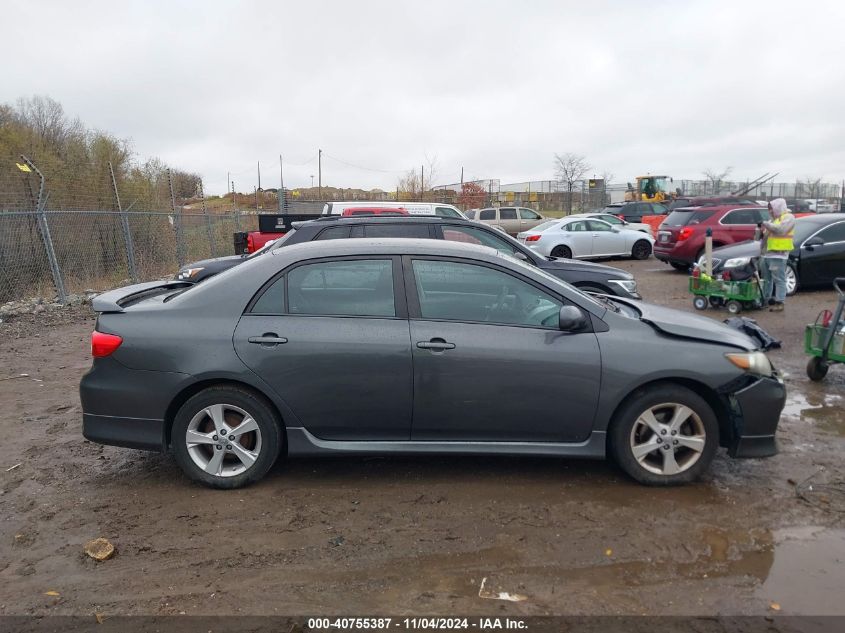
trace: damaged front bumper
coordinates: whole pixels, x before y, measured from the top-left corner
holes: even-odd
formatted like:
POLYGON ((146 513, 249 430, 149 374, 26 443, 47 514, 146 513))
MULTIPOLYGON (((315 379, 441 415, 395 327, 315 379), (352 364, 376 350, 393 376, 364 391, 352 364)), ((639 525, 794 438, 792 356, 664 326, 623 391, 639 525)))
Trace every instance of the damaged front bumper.
POLYGON ((768 457, 776 454, 778 450, 775 434, 786 399, 786 392, 784 381, 776 374, 771 377, 747 377, 743 384, 728 390, 723 390, 723 396, 727 400, 730 416, 731 432, 727 447, 730 457, 768 457))

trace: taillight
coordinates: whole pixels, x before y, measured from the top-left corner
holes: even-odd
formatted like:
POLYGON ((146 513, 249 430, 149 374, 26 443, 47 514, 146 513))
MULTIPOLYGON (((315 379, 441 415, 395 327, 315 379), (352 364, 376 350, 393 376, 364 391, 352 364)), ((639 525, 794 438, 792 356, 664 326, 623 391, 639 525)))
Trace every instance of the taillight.
POLYGON ((689 227, 685 227, 680 230, 677 241, 682 241, 687 239, 691 236, 693 232, 693 228, 689 227))
POLYGON ((123 340, 121 336, 94 331, 91 336, 91 348, 92 356, 96 358, 109 356, 120 346, 123 340))
POLYGON ((533 242, 537 241, 542 237, 539 235, 530 235, 525 238, 526 243, 527 242, 533 242))
POLYGON ((617 214, 616 217, 621 220, 625 221, 625 219, 624 215, 620 214, 617 214))
POLYGON ((252 235, 248 233, 247 240, 247 252, 250 253, 254 252, 255 248, 254 247, 254 239, 252 235))

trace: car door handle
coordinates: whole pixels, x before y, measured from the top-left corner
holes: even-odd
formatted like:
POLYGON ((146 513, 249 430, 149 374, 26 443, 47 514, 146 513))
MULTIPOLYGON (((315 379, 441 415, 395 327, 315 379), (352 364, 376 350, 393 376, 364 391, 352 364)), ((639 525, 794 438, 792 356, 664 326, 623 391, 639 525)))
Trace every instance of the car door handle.
POLYGON ((265 335, 249 337, 248 342, 253 344, 257 344, 271 346, 287 343, 288 339, 277 335, 273 333, 265 333, 265 335))
POLYGON ((453 343, 449 343, 442 339, 433 339, 429 341, 421 341, 416 344, 419 349, 427 349, 435 351, 440 351, 453 349, 457 346, 453 343))

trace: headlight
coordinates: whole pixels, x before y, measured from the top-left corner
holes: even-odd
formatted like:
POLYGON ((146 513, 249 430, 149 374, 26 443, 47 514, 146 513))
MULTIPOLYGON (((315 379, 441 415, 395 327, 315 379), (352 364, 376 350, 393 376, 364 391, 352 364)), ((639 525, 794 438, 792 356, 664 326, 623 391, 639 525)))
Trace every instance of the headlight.
POLYGON ((633 294, 637 294, 637 282, 632 279, 626 279, 622 280, 609 280, 609 283, 613 284, 623 289, 629 293, 633 294))
POLYGON ((732 258, 727 260, 724 265, 724 268, 736 268, 745 266, 750 264, 751 258, 749 257, 740 257, 736 258, 732 258))
POLYGON ((181 281, 194 279, 205 267, 199 267, 197 268, 192 268, 186 269, 181 271, 177 274, 176 279, 181 281))
POLYGON ((773 372, 771 364, 765 353, 758 351, 757 352, 739 353, 731 353, 725 354, 726 358, 737 367, 749 373, 762 376, 771 376, 773 372))

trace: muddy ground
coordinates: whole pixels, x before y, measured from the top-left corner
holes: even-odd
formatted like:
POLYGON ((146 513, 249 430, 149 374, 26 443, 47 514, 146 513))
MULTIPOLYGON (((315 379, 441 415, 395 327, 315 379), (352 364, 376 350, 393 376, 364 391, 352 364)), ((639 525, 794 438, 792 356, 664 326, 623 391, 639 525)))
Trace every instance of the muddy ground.
MULTIPOLYGON (((90 364, 88 339, 94 318, 85 308, 14 317, 0 324, 0 510, 0 614, 724 614, 845 614, 842 587, 845 580, 845 459, 845 367, 833 368, 825 384, 810 384, 803 371, 802 326, 835 301, 833 291, 805 292, 790 300, 785 314, 755 313, 761 324, 785 343, 771 358, 787 375, 789 402, 781 423, 779 456, 763 460, 732 460, 720 454, 705 482, 677 489, 648 489, 630 482, 612 464, 544 458, 354 458, 281 462, 260 484, 238 492, 211 491, 188 482, 168 456, 95 445, 82 439, 78 381, 90 364), (107 537, 118 549, 115 557, 101 564, 83 555, 83 543, 97 537, 107 537), (501 600, 503 591, 519 601, 501 600)), ((646 300, 692 310, 685 277, 653 260, 613 263, 636 273, 646 300)), ((707 311, 714 318, 727 318, 726 312, 707 311)))

